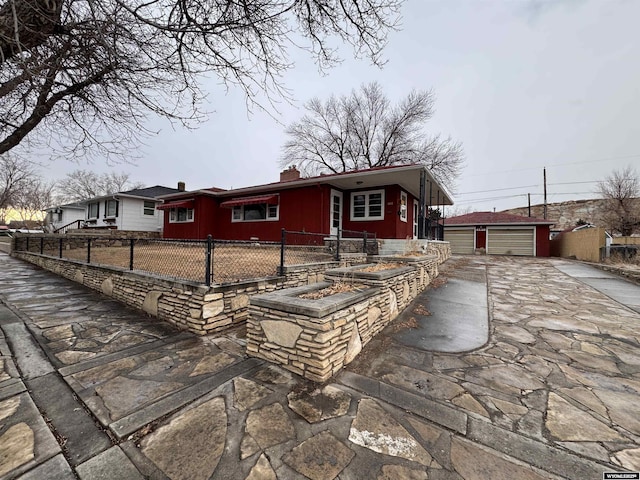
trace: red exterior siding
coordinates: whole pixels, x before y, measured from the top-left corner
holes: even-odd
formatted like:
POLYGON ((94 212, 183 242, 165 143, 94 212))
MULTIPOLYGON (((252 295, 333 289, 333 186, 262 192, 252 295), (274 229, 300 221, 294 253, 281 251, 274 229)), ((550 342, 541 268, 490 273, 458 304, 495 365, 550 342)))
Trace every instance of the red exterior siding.
MULTIPOLYGON (((248 240, 254 238, 265 241, 279 241, 281 237, 281 229, 316 233, 329 234, 329 188, 324 185, 279 191, 279 208, 279 220, 243 222, 232 222, 232 209, 217 207, 215 218, 217 219, 214 237, 218 239, 241 240, 248 240)), ((264 193, 278 193, 274 191, 264 193)))
MULTIPOLYGON (((207 235, 211 234, 215 239, 215 233, 214 229, 215 221, 216 200, 212 197, 202 195, 196 196, 191 195, 183 198, 194 198, 194 222, 169 223, 169 211, 165 212, 164 221, 163 238, 188 239, 206 239, 207 235)), ((166 203, 176 202, 180 199, 172 199, 166 203)))
POLYGON ((368 220, 364 221, 356 220, 351 220, 351 194, 355 192, 373 190, 369 189, 352 190, 344 193, 344 203, 343 228, 347 230, 375 232, 378 238, 387 238, 391 239, 395 238, 402 239, 413 236, 413 203, 414 197, 406 192, 408 201, 407 204, 408 213, 406 222, 402 221, 399 214, 401 203, 401 188, 397 185, 392 185, 384 188, 385 192, 384 207, 384 218, 381 220, 368 220))
MULTIPOLYGON (((232 208, 220 207, 221 203, 236 197, 215 197, 194 193, 178 198, 172 198, 167 204, 189 198, 194 198, 194 222, 170 223, 168 210, 165 216, 163 236, 169 238, 204 239, 210 234, 216 239, 239 240, 257 239, 263 241, 280 241, 282 229, 330 235, 330 193, 332 188, 327 185, 316 185, 286 190, 263 191, 260 195, 279 194, 279 219, 247 222, 232 222, 232 208)), ((385 189, 384 210, 384 220, 351 221, 351 191, 343 191, 343 205, 342 228, 348 230, 374 232, 378 238, 413 238, 413 207, 414 197, 407 193, 407 222, 400 220, 401 189, 397 184, 382 188, 375 188, 375 190, 385 189)), ((360 189, 364 191, 373 189, 360 189)))
POLYGON ((536 225, 536 257, 550 257, 550 225, 536 225))

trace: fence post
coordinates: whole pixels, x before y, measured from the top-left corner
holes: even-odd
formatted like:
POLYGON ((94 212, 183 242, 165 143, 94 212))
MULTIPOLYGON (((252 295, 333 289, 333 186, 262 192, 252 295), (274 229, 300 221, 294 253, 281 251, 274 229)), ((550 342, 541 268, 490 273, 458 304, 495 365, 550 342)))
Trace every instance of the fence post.
POLYGON ((211 233, 207 237, 207 245, 205 257, 205 282, 206 286, 211 286, 212 268, 212 257, 213 243, 211 233))
POLYGON ((338 228, 337 231, 336 248, 335 257, 335 261, 340 261, 340 243, 341 229, 338 228))
POLYGON ((62 258, 63 244, 63 240, 62 236, 59 240, 59 258, 62 258))
POLYGON ((28 253, 30 249, 29 248, 29 236, 27 236, 26 239, 26 250, 28 253))
POLYGON ((286 240, 286 231, 283 227, 281 230, 281 241, 280 262, 279 270, 278 274, 280 275, 284 275, 285 250, 286 240))
POLYGON ((133 238, 131 238, 130 241, 130 253, 129 270, 133 270, 134 266, 134 243, 135 243, 133 238))
POLYGON ((367 231, 363 231, 363 253, 367 254, 367 231))
POLYGON ((91 238, 88 238, 87 241, 87 264, 90 264, 91 260, 91 238))
POLYGON ((41 256, 43 254, 44 246, 44 237, 40 237, 40 252, 41 256))

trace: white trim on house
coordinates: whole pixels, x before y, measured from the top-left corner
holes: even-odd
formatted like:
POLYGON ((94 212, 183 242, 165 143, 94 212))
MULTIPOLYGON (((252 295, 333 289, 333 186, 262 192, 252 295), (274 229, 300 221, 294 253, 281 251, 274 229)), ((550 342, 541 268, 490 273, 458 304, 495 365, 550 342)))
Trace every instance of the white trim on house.
POLYGON ((399 217, 402 222, 407 223, 408 219, 408 195, 405 191, 401 191, 400 195, 399 217))
POLYGON ((194 208, 189 208, 179 207, 177 208, 173 208, 169 209, 169 223, 189 223, 195 221, 195 215, 194 208), (180 220, 178 215, 180 210, 185 210, 185 220, 180 220))
POLYGON ((385 206, 385 189, 377 189, 375 190, 359 191, 350 193, 350 221, 379 221, 384 220, 385 206), (359 197, 364 196, 364 204, 355 206, 355 197, 359 197), (370 197, 380 195, 380 202, 372 205, 370 197), (379 207, 380 211, 379 215, 371 214, 372 206, 375 211, 379 207), (361 211, 362 215, 355 215, 361 211))
POLYGON ((342 229, 343 219, 343 215, 344 197, 343 192, 338 190, 332 189, 330 191, 330 203, 329 207, 330 217, 330 235, 337 236, 342 229), (339 198, 338 207, 337 212, 334 204, 334 198, 339 198), (335 225, 335 217, 336 213, 338 215, 337 219, 338 226, 335 225))
POLYGON ((248 204, 235 206, 231 208, 231 222, 234 223, 261 222, 274 221, 279 221, 279 204, 274 205, 266 203, 261 203, 257 204, 248 204), (256 207, 264 207, 265 218, 260 218, 246 219, 247 209, 248 206, 250 211, 256 207))
POLYGON ((413 239, 418 239, 419 227, 419 204, 420 204, 419 200, 418 200, 414 198, 413 205, 413 239))

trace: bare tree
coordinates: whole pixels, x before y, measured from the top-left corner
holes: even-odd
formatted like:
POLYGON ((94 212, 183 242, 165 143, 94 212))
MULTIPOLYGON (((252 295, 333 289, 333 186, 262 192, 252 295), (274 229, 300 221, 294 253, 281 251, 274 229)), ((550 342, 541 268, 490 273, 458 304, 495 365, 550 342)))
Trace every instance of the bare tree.
POLYGON ((614 171, 602 181, 599 182, 597 187, 600 194, 606 201, 606 209, 601 213, 601 217, 606 227, 614 233, 619 233, 624 236, 632 235, 635 231, 640 230, 640 179, 637 172, 629 166, 623 169, 614 171))
POLYGON ((13 207, 17 195, 22 189, 26 188, 36 179, 36 175, 34 171, 27 161, 19 157, 12 155, 6 154, 0 156, 0 210, 4 211, 9 207, 13 207))
POLYGON ((305 104, 306 114, 298 121, 290 125, 286 132, 289 137, 283 148, 281 166, 296 165, 306 176, 327 172, 335 173, 366 168, 402 164, 423 164, 430 168, 435 176, 446 186, 452 187, 464 164, 463 146, 450 138, 443 138, 439 135, 430 136, 424 131, 426 123, 434 113, 434 94, 430 91, 412 91, 394 107, 378 83, 371 83, 340 97, 332 96, 324 102, 316 97, 305 104))
POLYGON ((113 172, 100 174, 87 170, 75 170, 64 177, 59 183, 57 187, 57 191, 61 201, 66 202, 75 202, 137 188, 142 188, 143 184, 136 182, 131 182, 129 174, 123 172, 119 173, 113 172))
POLYGON ((47 182, 39 178, 34 179, 15 193, 13 200, 13 208, 17 211, 21 221, 25 223, 36 221, 43 225, 44 215, 43 211, 54 203, 54 192, 55 184, 52 182, 47 182))
POLYGON ((147 115, 154 114, 189 125, 204 118, 200 105, 204 95, 199 83, 205 75, 215 76, 226 86, 238 85, 247 96, 250 106, 287 95, 281 79, 283 73, 293 66, 288 57, 288 49, 301 47, 309 51, 323 69, 339 60, 335 48, 336 40, 351 44, 357 56, 367 56, 377 65, 389 31, 396 27, 402 0, 147 0, 6 0, 0 8, 0 155, 28 141, 27 149, 44 146, 66 156, 86 157, 96 154, 116 161, 131 154, 131 149, 146 132, 143 126, 147 115))

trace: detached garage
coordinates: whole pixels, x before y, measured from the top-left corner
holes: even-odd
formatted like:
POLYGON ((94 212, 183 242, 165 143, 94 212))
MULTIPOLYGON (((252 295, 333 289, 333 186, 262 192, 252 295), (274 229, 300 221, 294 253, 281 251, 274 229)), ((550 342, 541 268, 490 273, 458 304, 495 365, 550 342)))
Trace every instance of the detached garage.
POLYGON ((547 220, 504 213, 486 212, 476 212, 469 214, 445 219, 444 240, 450 242, 453 254, 471 254, 479 252, 495 255, 510 255, 548 257, 550 245, 549 240, 549 229, 554 222, 547 220))

